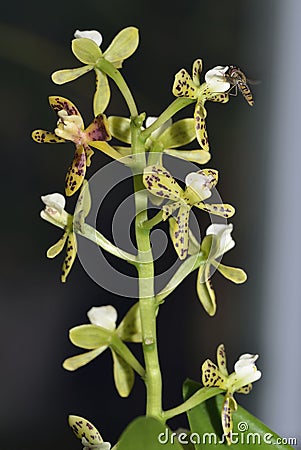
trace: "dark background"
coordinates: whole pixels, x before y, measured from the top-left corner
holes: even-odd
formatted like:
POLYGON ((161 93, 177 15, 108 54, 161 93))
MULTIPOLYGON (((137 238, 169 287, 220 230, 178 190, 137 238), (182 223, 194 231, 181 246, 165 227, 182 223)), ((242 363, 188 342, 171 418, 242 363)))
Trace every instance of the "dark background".
MULTIPOLYGON (((216 273, 213 282, 217 293, 218 311, 214 318, 207 317, 197 299, 194 273, 183 283, 161 310, 158 322, 166 408, 174 406, 181 401, 181 385, 185 378, 200 379, 200 364, 208 357, 214 360, 217 344, 225 342, 230 370, 240 353, 262 353, 257 366, 265 368, 264 377, 249 397, 238 396, 238 400, 274 428, 278 424, 261 411, 263 400, 272 407, 276 393, 263 397, 274 372, 266 362, 268 351, 263 339, 269 332, 265 324, 263 285, 268 198, 267 187, 271 155, 267 149, 272 122, 273 97, 277 91, 274 78, 281 63, 276 45, 281 21, 281 1, 239 0, 193 0, 184 2, 92 1, 79 2, 67 0, 59 3, 13 2, 3 3, 0 24, 1 50, 1 100, 2 186, 1 303, 1 382, 0 431, 3 448, 28 450, 72 447, 77 445, 66 423, 67 415, 71 413, 87 417, 97 425, 105 439, 114 442, 130 420, 144 411, 144 388, 137 378, 132 395, 127 400, 120 399, 113 386, 110 355, 108 351, 100 358, 74 373, 65 372, 60 363, 77 351, 68 341, 68 330, 75 325, 87 322, 86 313, 92 305, 113 304, 122 318, 132 301, 110 294, 93 282, 77 261, 65 286, 59 280, 62 255, 51 261, 45 257, 45 250, 60 237, 60 232, 38 218, 42 206, 40 195, 63 190, 64 174, 72 156, 72 146, 39 146, 29 138, 34 128, 53 129, 54 117, 47 103, 48 95, 58 94, 73 99, 88 123, 92 118, 91 98, 94 86, 92 73, 62 87, 53 85, 49 75, 56 69, 80 66, 70 51, 70 42, 75 29, 99 29, 104 37, 103 50, 123 27, 133 25, 140 29, 140 44, 136 53, 124 64, 123 73, 134 93, 140 111, 146 111, 148 115, 158 115, 173 99, 171 92, 174 74, 184 66, 189 72, 193 61, 201 56, 206 70, 217 65, 235 64, 243 69, 250 78, 261 80, 261 84, 254 86, 255 107, 251 109, 241 96, 233 97, 228 105, 208 105, 208 130, 213 157, 209 164, 220 171, 219 191, 224 199, 236 207, 234 238, 238 246, 224 258, 226 264, 245 267, 250 278, 245 285, 235 286, 216 273)), ((103 216, 101 227, 105 235, 110 233, 110 215, 119 202, 118 189, 103 216)), ((127 114, 120 94, 113 88, 113 97, 106 114, 127 114)), ((94 158, 91 174, 110 160, 99 152, 94 158)), ((170 424, 175 427, 185 424, 185 417, 180 417, 170 424)))

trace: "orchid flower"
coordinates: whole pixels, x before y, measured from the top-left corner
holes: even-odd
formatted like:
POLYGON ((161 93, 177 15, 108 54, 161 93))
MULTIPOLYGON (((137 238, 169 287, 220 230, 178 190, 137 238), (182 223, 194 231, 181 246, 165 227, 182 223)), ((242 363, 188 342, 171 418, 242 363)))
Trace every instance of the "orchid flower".
POLYGON ((221 419, 224 435, 226 437, 228 444, 231 444, 233 425, 232 413, 237 410, 237 404, 233 396, 235 392, 239 393, 248 394, 252 388, 252 383, 260 379, 261 377, 261 373, 256 367, 255 362, 258 358, 258 355, 246 354, 242 354, 234 366, 234 372, 228 375, 226 364, 226 357, 224 345, 222 344, 217 347, 217 361, 218 365, 214 364, 209 358, 202 364, 202 381, 205 387, 218 387, 226 391, 221 414, 221 419))
POLYGON ((119 32, 115 37, 106 51, 102 53, 100 46, 102 42, 102 36, 98 31, 94 30, 82 31, 76 30, 74 34, 75 39, 72 42, 72 51, 78 60, 84 64, 84 66, 72 69, 65 69, 57 71, 52 74, 52 78, 53 82, 60 85, 74 80, 94 69, 96 77, 96 89, 93 103, 95 116, 104 112, 110 100, 110 89, 107 76, 104 72, 97 67, 97 64, 102 58, 112 64, 113 68, 120 69, 122 66, 123 61, 131 56, 135 51, 139 42, 139 37, 137 28, 133 27, 127 27, 119 32))
POLYGON ((57 126, 53 132, 39 129, 32 132, 32 138, 39 143, 65 143, 70 141, 74 143, 76 148, 73 160, 68 170, 66 177, 65 192, 67 196, 73 195, 81 186, 85 177, 86 169, 91 163, 91 157, 94 153, 90 146, 91 145, 104 152, 115 159, 120 157, 115 150, 108 145, 105 141, 111 140, 111 138, 108 128, 106 116, 100 113, 87 128, 84 128, 84 122, 76 106, 69 100, 65 98, 57 96, 50 96, 49 101, 50 105, 58 116, 57 126))
POLYGON ((205 75, 205 83, 200 84, 200 74, 202 70, 202 59, 198 59, 193 63, 192 74, 192 78, 185 69, 181 69, 175 76, 172 92, 177 97, 181 97, 196 100, 194 115, 195 130, 197 139, 202 149, 209 152, 209 146, 208 137, 206 129, 205 119, 207 114, 204 105, 207 100, 215 102, 226 103, 229 99, 227 92, 230 88, 230 84, 224 76, 224 70, 228 69, 218 66, 208 71, 205 75))
POLYGON ((143 178, 144 184, 148 191, 154 195, 161 198, 171 200, 162 206, 163 213, 162 217, 164 221, 174 212, 178 210, 171 236, 174 247, 180 259, 185 259, 188 253, 189 241, 189 216, 191 208, 194 206, 207 212, 213 214, 226 218, 230 217, 235 213, 235 209, 230 204, 213 204, 205 203, 204 200, 208 199, 211 195, 211 190, 216 186, 218 179, 218 171, 211 169, 204 169, 197 172, 193 172, 188 174, 185 179, 186 188, 183 190, 168 171, 162 166, 156 165, 145 167, 143 178))
POLYGON ((81 440, 81 441, 84 446, 83 450, 110 450, 112 445, 108 442, 104 442, 102 437, 96 427, 90 422, 86 419, 82 418, 83 417, 73 415, 69 415, 68 420, 70 426, 74 433, 77 438, 81 440))
POLYGON ((200 266, 197 279, 197 292, 200 300, 207 313, 212 316, 216 313, 216 305, 215 294, 211 282, 211 278, 212 268, 217 270, 226 278, 237 284, 240 284, 246 281, 247 275, 244 270, 237 268, 224 265, 220 263, 221 257, 235 246, 235 242, 232 238, 231 233, 233 229, 233 224, 211 224, 206 231, 206 235, 203 240, 200 249, 205 254, 206 262, 200 266))
MULTIPOLYGON (((116 326, 117 316, 117 310, 111 305, 92 307, 87 314, 91 324, 78 326, 70 330, 70 339, 73 344, 81 348, 91 350, 64 360, 63 367, 69 371, 73 371, 87 364, 101 354, 109 347, 112 354, 114 369, 114 379, 117 390, 122 397, 127 397, 130 393, 134 383, 134 370, 120 354, 116 345, 116 341, 120 343, 121 341, 130 342, 142 342, 139 305, 137 302, 128 312, 117 328, 116 326)), ((124 346, 123 351, 128 348, 124 346)))
POLYGON ((59 227, 64 229, 63 235, 58 242, 48 249, 47 254, 47 258, 54 258, 60 253, 61 253, 66 244, 66 254, 62 268, 61 281, 65 282, 75 260, 77 252, 77 242, 74 230, 75 226, 81 229, 84 221, 90 210, 91 203, 89 190, 87 181, 85 181, 82 187, 75 210, 73 217, 64 210, 66 201, 62 194, 56 193, 43 196, 41 198, 46 207, 40 214, 41 218, 59 227))

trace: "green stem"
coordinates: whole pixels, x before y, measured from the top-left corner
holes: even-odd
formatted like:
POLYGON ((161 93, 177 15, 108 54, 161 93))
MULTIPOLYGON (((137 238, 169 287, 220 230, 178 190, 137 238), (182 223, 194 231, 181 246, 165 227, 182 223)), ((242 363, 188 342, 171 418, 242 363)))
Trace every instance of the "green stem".
POLYGON ((144 369, 136 358, 127 346, 119 337, 115 336, 113 336, 110 344, 111 348, 125 360, 142 378, 145 376, 145 371, 144 369))
POLYGON ((202 253, 190 256, 183 262, 167 284, 156 296, 156 300, 158 304, 162 303, 165 298, 171 294, 176 288, 189 274, 195 270, 200 267, 203 262, 204 255, 202 253))
POLYGON ((140 222, 140 226, 144 229, 152 229, 155 225, 159 224, 162 220, 163 212, 161 209, 154 217, 150 219, 143 222, 140 222))
POLYGON ((207 400, 223 392, 223 390, 219 388, 215 387, 203 387, 194 394, 187 400, 180 405, 167 411, 163 412, 163 417, 164 421, 166 421, 193 408, 198 405, 207 400))
POLYGON ((101 58, 97 63, 97 68, 106 74, 113 79, 116 84, 121 92, 126 102, 130 112, 131 117, 135 118, 138 114, 137 108, 134 99, 130 90, 128 86, 120 72, 108 61, 104 58, 101 58))
POLYGON ((85 223, 81 232, 79 229, 75 230, 77 234, 78 234, 88 239, 96 244, 111 254, 117 257, 135 265, 137 264, 137 258, 136 256, 122 250, 114 245, 99 232, 91 226, 85 223))
POLYGON ((152 416, 160 419, 162 415, 162 381, 158 355, 156 325, 156 318, 157 306, 154 293, 154 266, 151 248, 150 237, 150 230, 141 228, 140 223, 149 219, 147 210, 148 202, 148 196, 142 180, 142 171, 146 164, 146 160, 144 150, 144 143, 140 136, 141 129, 138 124, 132 121, 131 125, 133 154, 136 158, 136 171, 139 167, 139 173, 134 173, 134 184, 136 215, 135 226, 136 240, 138 251, 138 266, 137 264, 139 283, 139 303, 142 328, 142 342, 145 364, 146 406, 146 415, 152 416))
POLYGON ((146 139, 150 136, 152 132, 153 132, 162 125, 179 111, 189 105, 195 102, 195 99, 181 98, 176 98, 157 119, 152 125, 143 131, 142 131, 141 135, 146 139))

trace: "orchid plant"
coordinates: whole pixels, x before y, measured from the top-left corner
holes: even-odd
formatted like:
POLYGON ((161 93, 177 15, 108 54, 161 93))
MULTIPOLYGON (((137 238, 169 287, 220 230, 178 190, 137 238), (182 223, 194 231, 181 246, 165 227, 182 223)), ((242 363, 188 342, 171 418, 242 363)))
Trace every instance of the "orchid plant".
MULTIPOLYGON (((199 374, 204 386, 191 380, 185 382, 183 403, 166 410, 162 404, 162 383, 157 334, 157 317, 163 304, 183 280, 193 271, 197 271, 196 293, 207 314, 214 316, 217 308, 216 299, 211 280, 215 270, 234 283, 243 283, 248 278, 244 270, 220 264, 222 256, 234 247, 235 243, 231 235, 234 226, 226 221, 236 213, 234 207, 228 203, 212 201, 218 180, 218 171, 212 168, 195 166, 207 164, 211 157, 206 125, 205 103, 209 101, 224 104, 229 101, 233 85, 227 66, 217 66, 207 71, 202 80, 202 62, 200 58, 193 62, 191 77, 184 67, 175 76, 172 92, 176 99, 156 118, 139 112, 131 90, 120 72, 124 61, 134 53, 139 43, 138 30, 134 27, 127 27, 118 33, 105 52, 101 51, 102 37, 98 31, 75 31, 71 49, 75 56, 83 65, 77 68, 58 70, 52 74, 53 83, 60 85, 74 80, 90 71, 95 71, 96 85, 93 101, 93 121, 86 127, 78 109, 70 100, 58 95, 49 97, 50 105, 58 117, 52 132, 41 129, 33 131, 32 136, 37 143, 73 143, 76 149, 65 179, 65 196, 78 196, 74 212, 66 212, 66 199, 60 192, 41 196, 45 209, 40 213, 43 219, 63 230, 63 236, 46 252, 49 258, 57 257, 66 246, 66 255, 63 262, 61 281, 69 280, 71 270, 78 253, 77 236, 82 236, 103 250, 135 266, 139 291, 139 300, 131 304, 125 316, 116 327, 117 311, 112 305, 93 306, 88 313, 90 323, 76 326, 70 330, 70 341, 85 352, 67 358, 62 365, 67 371, 74 371, 91 362, 109 348, 112 354, 114 383, 121 397, 128 397, 133 389, 135 376, 139 376, 145 384, 146 394, 145 411, 127 427, 113 448, 120 450, 160 449, 162 433, 173 436, 167 424, 170 419, 180 414, 187 413, 190 429, 187 436, 198 435, 200 439, 211 431, 215 419, 220 425, 213 430, 218 440, 217 445, 231 444, 233 434, 237 428, 237 417, 247 417, 249 431, 270 432, 261 422, 237 405, 234 393, 249 393, 252 384, 262 376, 254 364, 259 355, 243 354, 235 365, 233 374, 228 375, 224 347, 219 345, 217 353, 218 366, 206 359, 199 374), (89 213, 98 193, 90 189, 88 170, 97 155, 93 155, 98 149, 126 168, 133 179, 135 210, 135 235, 137 252, 130 253, 118 247, 88 222, 89 213), (151 230, 167 221, 169 225, 169 234, 178 265, 167 283, 159 292, 155 292, 154 258, 150 238, 151 230), (110 101, 110 82, 115 82, 129 109, 129 117, 106 116, 105 112, 110 101), (190 220, 193 207, 211 218, 212 224, 198 238, 194 235, 190 220), (182 181, 168 169, 170 158, 193 165, 194 170, 188 171, 182 181), (175 121, 176 113, 195 104, 193 116, 175 121), (143 346, 143 363, 138 359, 128 342, 143 346), (195 141, 196 148, 181 149, 195 141), (207 407, 210 403, 215 405, 214 409, 207 407), (159 211, 153 214, 154 207, 159 211)), ((96 427, 88 419, 70 414, 69 424, 85 449, 109 450, 113 444, 104 441, 96 427)), ((166 450, 186 448, 180 440, 164 442, 166 450)), ((203 442, 190 440, 190 448, 206 448, 203 442)), ((243 441, 237 448, 244 447, 243 441)))

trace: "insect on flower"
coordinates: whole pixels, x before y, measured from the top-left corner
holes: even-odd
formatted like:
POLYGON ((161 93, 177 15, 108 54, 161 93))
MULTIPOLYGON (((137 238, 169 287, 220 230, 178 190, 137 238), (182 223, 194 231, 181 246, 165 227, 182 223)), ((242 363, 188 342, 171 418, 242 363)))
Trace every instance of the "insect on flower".
POLYGON ((232 95, 237 95, 237 90, 238 88, 247 102, 250 106, 254 106, 254 100, 250 89, 248 83, 252 84, 256 84, 258 82, 249 80, 241 69, 236 66, 230 65, 224 75, 226 79, 226 81, 230 83, 231 87, 228 93, 232 93, 232 95))

